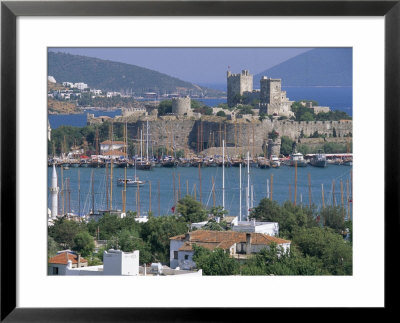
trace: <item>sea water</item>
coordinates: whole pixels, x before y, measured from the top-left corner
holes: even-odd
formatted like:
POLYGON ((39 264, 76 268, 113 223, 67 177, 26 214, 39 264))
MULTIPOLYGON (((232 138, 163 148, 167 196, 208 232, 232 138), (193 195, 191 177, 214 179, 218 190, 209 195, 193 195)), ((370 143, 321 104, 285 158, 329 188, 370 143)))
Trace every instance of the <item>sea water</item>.
MULTIPOLYGON (((215 206, 222 206, 222 167, 207 167, 199 169, 195 167, 182 167, 170 168, 156 167, 151 170, 136 170, 136 174, 145 184, 139 187, 140 207, 140 215, 146 215, 150 209, 155 216, 173 214, 173 208, 176 204, 176 200, 183 197, 187 194, 194 196, 207 208, 211 208, 214 204, 212 183, 214 179, 215 206), (150 185, 151 187, 151 202, 150 199, 150 185)), ((322 208, 322 185, 325 205, 340 205, 343 197, 344 206, 347 207, 347 196, 351 197, 351 176, 352 166, 335 165, 329 164, 326 168, 322 168, 310 166, 297 168, 297 177, 296 204, 306 206, 311 202, 318 208, 322 208)), ((69 211, 83 215, 92 210, 92 176, 93 176, 94 206, 95 211, 107 209, 107 180, 105 168, 71 168, 63 171, 65 212, 69 211), (69 180, 69 191, 66 185, 69 180), (80 179, 78 182, 78 172, 80 179)), ((295 167, 282 166, 278 168, 261 169, 256 167, 250 167, 250 189, 249 197, 253 196, 253 201, 249 203, 249 207, 256 207, 261 199, 267 197, 271 198, 280 204, 288 200, 295 201, 295 167)), ((229 215, 240 216, 240 167, 225 167, 225 208, 229 215)), ((122 194, 123 186, 117 186, 117 178, 124 178, 124 168, 113 167, 113 183, 112 208, 122 210, 122 194)), ((246 219, 247 209, 247 168, 242 166, 242 219, 246 219)), ((137 187, 128 186, 126 197, 126 210, 137 211, 137 187)), ((48 167, 48 187, 50 188, 53 167, 48 167)), ((58 177, 58 185, 61 191, 61 168, 56 168, 58 177)), ((127 177, 133 177, 135 173, 135 168, 127 168, 127 177)), ((59 209, 62 213, 62 195, 59 194, 59 209)), ((48 190, 48 206, 51 210, 51 196, 48 190)))

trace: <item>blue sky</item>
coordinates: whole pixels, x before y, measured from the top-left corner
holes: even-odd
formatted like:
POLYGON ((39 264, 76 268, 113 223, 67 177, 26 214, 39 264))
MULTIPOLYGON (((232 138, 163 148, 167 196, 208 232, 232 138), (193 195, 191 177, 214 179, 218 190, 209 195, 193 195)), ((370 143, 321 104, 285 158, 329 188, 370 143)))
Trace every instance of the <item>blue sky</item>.
POLYGON ((246 68, 253 75, 289 59, 295 56, 312 49, 312 48, 217 48, 198 47, 194 48, 99 48, 91 47, 93 48, 48 48, 52 51, 57 51, 115 61, 136 65, 154 70, 188 81, 199 84, 226 84, 226 72, 229 65, 232 72, 237 73, 246 68))

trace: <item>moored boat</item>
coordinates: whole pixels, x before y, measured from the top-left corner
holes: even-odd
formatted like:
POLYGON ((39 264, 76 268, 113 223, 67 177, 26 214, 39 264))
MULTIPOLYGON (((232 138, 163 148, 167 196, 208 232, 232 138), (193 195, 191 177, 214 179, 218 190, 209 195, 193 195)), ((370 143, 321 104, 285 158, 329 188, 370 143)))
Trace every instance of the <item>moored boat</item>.
POLYGON ((264 158, 259 158, 258 161, 258 167, 262 169, 269 168, 270 168, 270 161, 264 158))
POLYGON ((161 163, 162 167, 175 167, 179 164, 178 163, 172 156, 166 156, 162 161, 161 163))
POLYGON ((270 166, 274 168, 280 167, 280 163, 281 164, 279 159, 278 156, 274 155, 271 155, 270 160, 270 166))
POLYGON ((307 166, 307 162, 304 159, 304 155, 298 152, 294 152, 296 153, 292 153, 286 163, 289 166, 296 166, 297 163, 297 167, 305 167, 307 166))
POLYGON ((344 159, 342 163, 342 165, 347 166, 352 166, 353 164, 353 162, 351 158, 347 158, 349 159, 344 159))
POLYGON ((118 186, 122 186, 127 185, 125 186, 131 186, 144 185, 145 183, 145 181, 142 181, 137 178, 139 177, 136 177, 132 178, 127 178, 126 180, 123 178, 118 178, 117 180, 117 184, 118 186), (125 183, 126 181, 126 184, 125 183))
POLYGON ((321 153, 319 153, 313 156, 312 157, 310 161, 310 165, 317 167, 327 167, 327 160, 325 155, 321 153))

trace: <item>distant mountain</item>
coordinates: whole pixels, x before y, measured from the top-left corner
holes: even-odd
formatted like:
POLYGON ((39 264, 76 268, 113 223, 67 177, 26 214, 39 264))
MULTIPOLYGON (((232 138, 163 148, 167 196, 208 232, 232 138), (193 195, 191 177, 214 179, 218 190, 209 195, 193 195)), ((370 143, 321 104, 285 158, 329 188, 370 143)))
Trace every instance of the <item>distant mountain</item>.
POLYGON ((132 93, 135 95, 141 95, 147 92, 156 92, 160 94, 169 93, 176 93, 192 95, 220 96, 225 94, 220 91, 199 86, 162 73, 134 65, 88 57, 57 52, 48 52, 48 75, 52 75, 56 79, 58 83, 67 82, 82 82, 87 84, 90 88, 127 93, 132 93))
POLYGON ((352 86, 352 48, 315 48, 292 58, 260 73, 254 76, 254 83, 258 88, 261 77, 265 76, 282 79, 282 86, 352 86))

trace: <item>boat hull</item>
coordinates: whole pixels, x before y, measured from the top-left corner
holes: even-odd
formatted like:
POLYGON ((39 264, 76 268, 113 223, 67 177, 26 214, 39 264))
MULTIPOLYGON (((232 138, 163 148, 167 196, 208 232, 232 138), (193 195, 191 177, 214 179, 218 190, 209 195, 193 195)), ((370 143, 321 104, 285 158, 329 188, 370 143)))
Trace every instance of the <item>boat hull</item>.
POLYGON ((325 160, 319 160, 315 161, 311 161, 310 164, 311 165, 315 167, 327 167, 327 161, 325 160))
POLYGON ((150 170, 152 169, 152 165, 150 164, 137 164, 136 167, 136 169, 141 170, 150 170))

